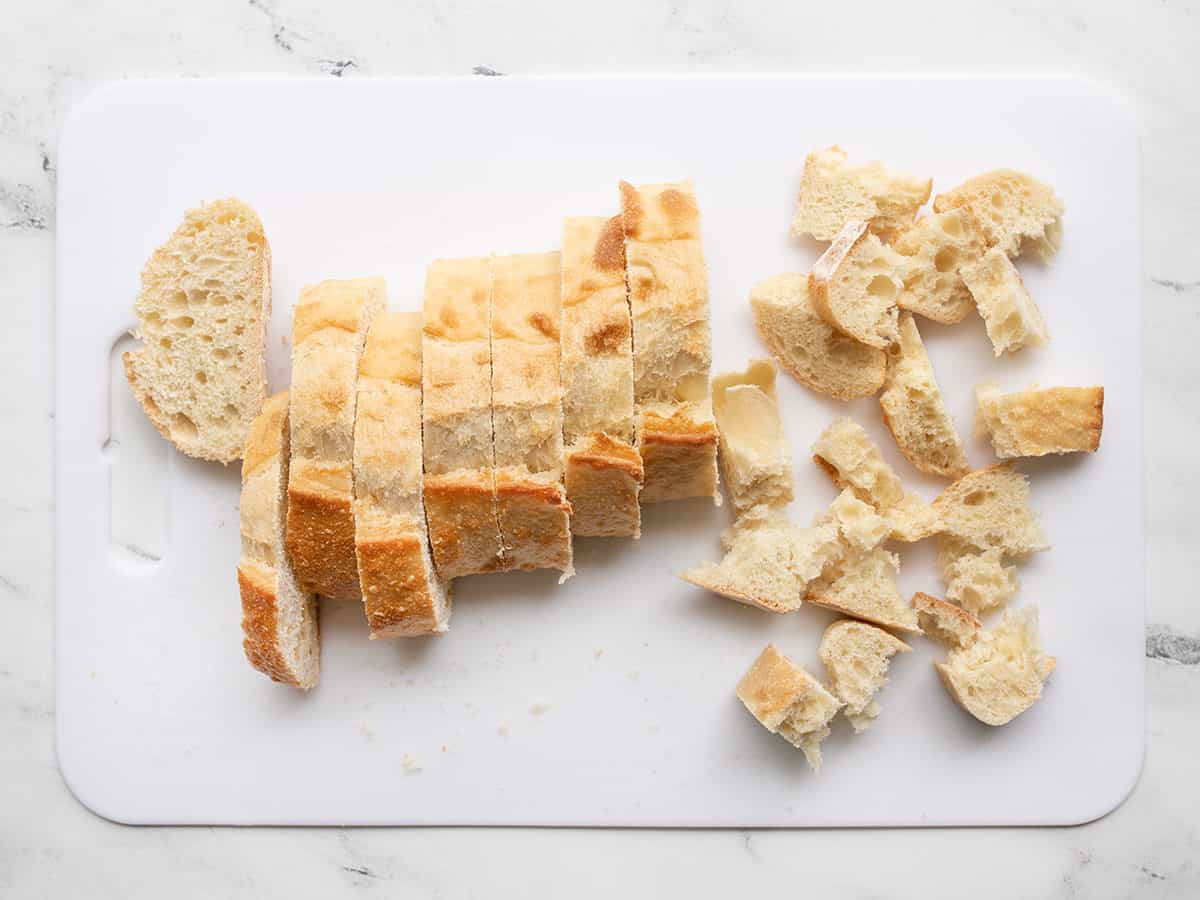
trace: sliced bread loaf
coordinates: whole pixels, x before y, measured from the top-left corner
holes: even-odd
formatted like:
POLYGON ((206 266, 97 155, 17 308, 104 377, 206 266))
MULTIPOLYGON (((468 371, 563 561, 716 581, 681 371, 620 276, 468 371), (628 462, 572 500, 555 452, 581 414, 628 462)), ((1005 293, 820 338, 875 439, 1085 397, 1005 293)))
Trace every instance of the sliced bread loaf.
POLYGON ((887 673, 891 658, 898 653, 911 651, 911 647, 884 630, 860 621, 840 620, 833 623, 825 630, 818 648, 818 655, 828 674, 830 690, 844 706, 844 713, 856 732, 866 731, 878 716, 881 709, 874 696, 887 685, 887 673))
POLYGON ((841 333, 871 347, 885 349, 897 339, 897 302, 907 270, 907 259, 882 242, 863 222, 851 222, 844 227, 814 265, 810 278, 810 289, 813 307, 821 318, 841 333))
POLYGON ((776 372, 774 364, 768 360, 752 360, 744 372, 723 374, 713 380, 713 410, 719 434, 720 460, 727 488, 732 498, 735 515, 761 504, 783 507, 793 499, 793 478, 790 450, 784 433, 775 386, 776 372))
POLYGON ((1049 339, 1049 332, 1039 309, 1025 287, 1022 278, 1009 258, 1000 248, 992 248, 979 260, 965 264, 959 271, 975 302, 997 357, 1030 346, 1043 346, 1049 339))
POLYGON ((1029 249, 1046 261, 1058 250, 1062 240, 1062 216, 1066 207, 1050 186, 1027 174, 1001 168, 970 179, 947 193, 936 195, 933 206, 936 213, 956 209, 964 210, 974 219, 989 247, 997 248, 1013 258, 1029 249))
POLYGON ((986 247, 971 217, 958 209, 921 218, 898 235, 894 248, 909 259, 903 287, 897 299, 897 306, 944 324, 955 324, 963 320, 974 306, 971 295, 959 273, 960 267, 981 257, 986 247))
POLYGON ((993 383, 976 386, 977 411, 976 428, 978 433, 987 434, 998 457, 1003 459, 1077 452, 1095 452, 1099 447, 1103 425, 1104 387, 1056 387, 1004 393, 993 383))

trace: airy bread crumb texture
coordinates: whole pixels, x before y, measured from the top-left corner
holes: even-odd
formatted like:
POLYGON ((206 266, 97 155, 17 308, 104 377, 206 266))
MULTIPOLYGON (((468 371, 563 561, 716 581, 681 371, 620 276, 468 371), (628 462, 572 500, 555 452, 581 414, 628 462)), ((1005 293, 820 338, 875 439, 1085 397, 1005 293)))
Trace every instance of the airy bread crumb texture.
POLYGON ((227 463, 240 457, 250 428, 266 397, 265 331, 271 308, 270 249, 259 215, 245 202, 229 197, 186 212, 184 221, 165 244, 156 249, 142 270, 140 291, 134 306, 139 322, 133 333, 143 345, 123 355, 125 373, 134 394, 157 430, 183 453, 193 457, 227 463))
POLYGON ((828 571, 808 587, 805 601, 850 616, 885 627, 908 632, 921 632, 916 612, 901 598, 896 581, 900 565, 899 556, 880 547, 867 552, 848 554, 830 567, 828 571))
POLYGON ((943 535, 939 539, 937 560, 941 577, 946 586, 946 599, 977 615, 983 615, 1006 605, 1018 593, 1019 585, 1016 565, 1006 564, 1004 551, 1000 548, 980 550, 951 536, 943 535))
POLYGON ((818 656, 828 673, 830 690, 844 705, 844 713, 856 733, 868 730, 881 710, 875 696, 887 683, 887 674, 891 658, 898 653, 911 651, 911 647, 884 630, 866 623, 852 620, 840 620, 831 624, 823 634, 818 650, 818 656))
POLYGON ((999 464, 968 473, 949 486, 933 503, 946 535, 980 551, 995 549, 1018 559, 1049 548, 1035 513, 1029 506, 1029 482, 1025 475, 1014 470, 1010 464, 999 464))
POLYGON ((921 218, 897 237, 894 248, 908 258, 903 287, 897 299, 898 306, 942 324, 956 324, 966 318, 974 306, 974 301, 960 274, 961 267, 980 258, 987 247, 972 218, 958 209, 921 218))
POLYGON ((1031 346, 1043 346, 1049 339, 1049 333, 1039 308, 1030 295, 1011 259, 998 248, 992 248, 979 260, 964 265, 961 270, 962 277, 974 299, 997 357, 1031 346))
POLYGON ((917 612, 919 624, 926 637, 936 641, 949 649, 965 648, 974 642, 982 630, 982 624, 976 616, 956 605, 922 592, 916 592, 912 598, 911 606, 917 612))
POLYGON ((1099 448, 1103 426, 1104 387, 1054 387, 1003 394, 994 382, 976 386, 977 413, 976 432, 988 437, 998 457, 1002 459, 1082 452, 1094 452, 1099 448))
POLYGON ((997 249, 1014 258, 1029 250, 1042 259, 1049 260, 1058 250, 1062 241, 1064 204, 1051 187, 1027 174, 1007 169, 1001 169, 988 172, 970 179, 948 192, 935 197, 933 206, 936 214, 955 209, 964 210, 974 221, 989 246, 997 249))
POLYGON ((861 222, 852 222, 846 225, 814 265, 809 279, 813 307, 821 318, 841 333, 870 347, 885 349, 897 339, 898 299, 909 264, 907 259, 885 244, 861 222))
POLYGON ((793 499, 793 477, 790 451, 783 428, 776 388, 776 371, 774 363, 768 360, 752 360, 745 371, 720 375, 712 380, 713 408, 719 435, 719 457, 727 488, 732 498, 735 514, 743 512, 756 505, 785 506, 793 499))

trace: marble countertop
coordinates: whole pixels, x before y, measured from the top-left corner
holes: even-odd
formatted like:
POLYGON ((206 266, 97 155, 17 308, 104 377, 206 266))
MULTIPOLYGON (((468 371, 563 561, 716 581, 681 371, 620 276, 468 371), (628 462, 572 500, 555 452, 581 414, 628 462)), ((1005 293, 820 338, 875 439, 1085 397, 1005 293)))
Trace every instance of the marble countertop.
POLYGON ((580 7, 541 1, 510 8, 484 1, 324 4, 309 0, 81 4, 47 0, 5 6, 0 47, 0 289, 7 326, 0 334, 0 423, 0 895, 7 897, 143 896, 330 897, 354 891, 444 897, 622 894, 724 896, 790 887, 820 896, 876 897, 901 892, 932 897, 1200 896, 1200 793, 1194 748, 1200 739, 1200 611, 1191 571, 1199 533, 1193 460, 1200 435, 1200 192, 1200 92, 1200 4, 1186 0, 1039 3, 1032 1, 891 4, 870 0, 848 14, 822 5, 706 1, 660 5, 626 0, 580 7), (269 74, 351 78, 399 74, 795 71, 799 72, 1075 73, 1092 77, 1132 99, 1142 128, 1148 566, 1147 761, 1141 780, 1125 804, 1096 823, 1076 828, 817 831, 719 831, 128 828, 101 820, 73 800, 57 770, 54 748, 50 339, 52 322, 56 142, 64 114, 85 92, 106 81, 128 77, 269 74))

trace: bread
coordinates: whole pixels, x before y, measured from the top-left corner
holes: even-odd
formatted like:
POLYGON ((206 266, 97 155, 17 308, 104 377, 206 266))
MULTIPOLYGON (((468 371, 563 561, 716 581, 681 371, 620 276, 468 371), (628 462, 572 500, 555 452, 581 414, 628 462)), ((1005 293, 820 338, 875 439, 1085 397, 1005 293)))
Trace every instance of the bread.
POLYGON ((993 383, 976 386, 977 412, 977 432, 988 436, 998 457, 1003 459, 1075 452, 1095 452, 1099 447, 1103 425, 1104 387, 1056 387, 1029 390, 1005 394, 993 383))
POLYGON ((707 271, 700 239, 700 225, 693 184, 689 182, 635 186, 620 183, 627 280, 633 329, 634 394, 638 448, 643 460, 645 481, 641 497, 643 504, 708 496, 720 503, 717 485, 717 434, 712 415, 709 376, 711 349, 707 271))
POLYGON ((897 338, 897 301, 908 266, 907 259, 885 244, 861 222, 851 222, 842 230, 814 265, 810 278, 810 292, 814 308, 820 317, 839 332, 870 347, 886 350, 897 338))
POLYGON ((907 644, 880 628, 855 620, 840 620, 831 624, 825 631, 819 644, 818 655, 828 674, 830 690, 844 706, 844 713, 857 733, 867 730, 878 716, 880 708, 875 696, 887 683, 887 673, 891 659, 895 654, 912 650, 907 644))
POLYGON ((962 209, 975 220, 989 247, 997 248, 1013 258, 1030 249, 1043 260, 1048 260, 1060 248, 1062 237, 1062 216, 1066 208, 1051 187, 1026 174, 1001 168, 970 179, 947 193, 936 195, 933 206, 936 213, 941 213, 953 209, 962 209))
POLYGON ((490 263, 486 257, 434 261, 428 268, 425 282, 422 353, 424 497, 432 554, 437 571, 444 580, 502 569, 502 550, 495 498, 491 389, 490 298, 490 263))
POLYGON ((830 734, 829 724, 842 704, 819 681, 790 659, 779 652, 774 644, 768 644, 738 684, 736 693, 748 711, 771 733, 780 735, 803 752, 811 768, 817 772, 821 765, 820 743, 830 734))
POLYGON ((830 326, 814 309, 809 290, 810 280, 807 274, 790 273, 773 276, 756 285, 751 291, 750 301, 758 332, 775 358, 798 381, 816 392, 841 400, 847 400, 874 395, 883 384, 886 368, 886 352, 848 337, 830 326))
POLYGON ((922 592, 916 592, 912 598, 911 606, 917 613, 919 624, 925 636, 931 638, 949 649, 965 648, 974 642, 982 631, 982 624, 974 615, 958 606, 922 592))
POLYGON ((496 497, 505 569, 558 568, 568 576, 573 574, 570 511, 563 482, 562 395, 559 368, 559 325, 561 318, 561 262, 559 252, 494 257, 492 263, 491 339, 492 361, 492 415, 494 431, 496 497))
POLYGON ((872 550, 887 539, 891 532, 891 525, 885 517, 879 515, 871 505, 860 500, 850 488, 843 490, 830 506, 827 520, 836 522, 843 540, 849 550, 863 552, 872 550))
POLYGON ((983 632, 965 648, 952 650, 946 662, 934 666, 944 686, 954 700, 978 720, 990 726, 1002 726, 1029 708, 1040 698, 1044 684, 1055 667, 1055 659, 1044 654, 1039 643, 1037 610, 1031 606, 1017 611, 1008 610, 998 628, 983 632))
POLYGON ((941 528, 934 510, 916 495, 907 492, 899 478, 886 462, 861 426, 846 417, 833 420, 813 446, 814 460, 831 478, 840 490, 851 488, 858 498, 871 505, 890 522, 893 538, 907 542, 919 541, 938 532, 941 528))
POLYGON ((808 235, 822 241, 832 240, 848 222, 859 221, 869 224, 872 230, 887 240, 913 220, 918 209, 929 199, 932 181, 890 171, 882 163, 876 162, 854 165, 848 163, 846 153, 836 145, 809 153, 805 161, 797 206, 791 229, 793 236, 808 235))
POLYGON ((565 219, 562 235, 562 304, 560 366, 563 394, 563 437, 565 445, 565 485, 571 509, 571 530, 575 536, 640 536, 640 493, 644 472, 640 455, 634 445, 632 330, 625 278, 624 234, 620 215, 611 218, 579 217, 565 219))
POLYGON ((451 610, 450 588, 434 572, 428 541, 422 495, 421 406, 421 359, 422 325, 420 313, 383 313, 375 319, 367 337, 359 368, 354 442, 355 542, 361 587, 371 639, 446 632, 451 610))
POLYGON ((884 390, 879 399, 884 419, 902 453, 914 467, 925 473, 955 478, 969 470, 963 446, 946 409, 933 369, 912 314, 904 311, 899 319, 899 339, 890 351, 887 378, 884 390))
POLYGON ((320 667, 320 642, 316 598, 300 588, 284 548, 288 474, 288 395, 286 391, 269 398, 249 430, 243 457, 240 509, 242 553, 237 569, 243 616, 244 652, 251 665, 274 680, 307 690, 318 684, 320 667))
POLYGON ((360 599, 353 508, 353 450, 357 373, 365 337, 372 321, 386 304, 386 288, 381 277, 338 281, 326 281, 304 288, 294 314, 290 419, 291 458, 289 471, 286 546, 297 576, 306 590, 334 599, 360 599))
POLYGON ((943 324, 956 324, 964 319, 974 307, 974 301, 959 273, 960 266, 979 259, 987 247, 971 217, 961 210, 950 210, 946 212, 920 218, 898 235, 893 248, 909 259, 902 289, 897 298, 897 306, 943 324))
POLYGON ((954 482, 934 501, 933 506, 941 522, 945 534, 979 550, 998 549, 1016 558, 1022 558, 1049 547, 1034 512, 1029 507, 1029 488, 1027 478, 1007 464, 999 464, 987 468, 973 471, 954 482))
POLYGON ((946 584, 946 599, 977 615, 982 615, 1006 605, 1018 592, 1019 584, 1016 567, 1005 563, 1005 551, 1000 548, 980 550, 954 537, 943 536, 939 540, 937 559, 942 581, 946 584))
POLYGON ((899 556, 880 547, 864 553, 850 553, 836 563, 819 579, 809 585, 804 599, 808 602, 828 609, 891 629, 912 632, 920 632, 916 613, 900 597, 896 581, 899 568, 899 556))
POLYGON ((718 429, 721 467, 736 515, 758 504, 780 507, 785 506, 793 499, 793 478, 790 451, 783 429, 775 383, 776 373, 774 364, 768 360, 752 360, 744 372, 723 374, 713 380, 713 409, 718 429))
POLYGON ((1007 352, 1014 352, 1028 346, 1043 346, 1049 339, 1049 334, 1041 312, 1026 289, 1019 273, 1002 250, 993 247, 978 261, 965 264, 959 271, 975 302, 997 357, 1007 352))
POLYGON ((250 429, 266 398, 265 333, 271 306, 271 250, 257 213, 241 200, 229 198, 191 209, 168 241, 154 251, 141 273, 141 287, 134 308, 139 321, 133 333, 143 345, 122 355, 125 373, 134 395, 157 430, 187 456, 227 463, 240 457, 250 429))

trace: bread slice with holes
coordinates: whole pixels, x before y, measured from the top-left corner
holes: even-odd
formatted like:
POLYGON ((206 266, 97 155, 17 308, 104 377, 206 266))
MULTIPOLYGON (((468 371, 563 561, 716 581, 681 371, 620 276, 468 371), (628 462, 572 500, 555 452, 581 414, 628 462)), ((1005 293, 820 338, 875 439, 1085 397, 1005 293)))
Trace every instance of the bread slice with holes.
POLYGON ((844 713, 856 733, 868 730, 880 713, 880 707, 875 697, 888 683, 887 674, 892 657, 899 653, 910 652, 912 648, 888 632, 864 622, 846 619, 837 621, 828 626, 823 635, 818 648, 818 655, 828 674, 830 690, 844 706, 844 713))
POLYGON ((998 457, 1002 459, 1095 451, 1099 448, 1103 424, 1104 387, 1056 387, 1004 393, 993 382, 976 386, 977 413, 976 432, 988 437, 998 457))
POLYGON ((924 635, 950 649, 965 648, 974 642, 982 631, 982 624, 977 617, 961 607, 922 592, 916 592, 910 604, 917 614, 919 623, 924 635))
POLYGON ((915 177, 890 170, 879 161, 855 165, 848 162, 847 155, 841 147, 835 145, 809 153, 805 161, 796 210, 791 227, 792 236, 807 235, 822 241, 833 240, 848 222, 864 222, 885 240, 889 240, 912 221, 920 207, 929 200, 933 179, 915 177))
POLYGON ((920 632, 916 613, 901 599, 896 581, 899 570, 899 556, 880 547, 869 551, 848 554, 830 567, 822 577, 809 585, 805 597, 806 602, 884 627, 909 632, 920 632))
POLYGON ((1005 550, 998 547, 981 550, 955 537, 944 535, 939 539, 937 560, 941 578, 946 587, 946 599, 976 615, 983 615, 1006 605, 1019 591, 1019 581, 1016 566, 1006 562, 1005 550))
POLYGON ((1019 273, 1007 255, 1000 248, 992 248, 978 261, 965 264, 959 271, 975 302, 997 357, 1031 346, 1042 346, 1049 341, 1049 332, 1039 308, 1028 292, 1019 273))
POLYGON ((143 345, 122 355, 125 373, 133 393, 157 430, 183 453, 197 458, 227 463, 239 458, 266 396, 265 336, 271 308, 271 250, 259 217, 247 203, 231 197, 191 209, 168 241, 156 249, 141 272, 141 286, 134 308, 139 323, 132 333, 143 345))
POLYGON ((814 677, 778 650, 775 645, 769 643, 737 685, 736 694, 748 711, 771 733, 778 734, 803 752, 811 768, 818 772, 822 762, 820 744, 830 733, 829 725, 842 703, 814 677))
POLYGON ((1007 610, 999 627, 981 632, 968 646, 951 651, 946 662, 934 664, 939 677, 950 696, 975 718, 987 725, 1003 726, 1030 708, 1041 696, 1044 685, 1056 666, 1056 659, 1045 654, 1040 645, 1037 610, 1032 606, 1017 610, 1007 610))
POLYGON ((771 352, 788 373, 812 390, 842 401, 874 395, 883 384, 886 368, 886 352, 862 343, 839 332, 818 315, 812 304, 809 275, 800 273, 787 273, 770 277, 757 285, 751 290, 750 301, 758 332, 771 352))
POLYGON ((328 281, 304 288, 294 314, 290 419, 291 458, 288 487, 287 549, 298 577, 305 589, 338 600, 360 600, 353 508, 353 452, 357 374, 365 337, 372 322, 386 304, 386 289, 382 277, 328 281))
POLYGON ((870 347, 886 350, 897 338, 897 298, 902 288, 908 264, 905 258, 881 241, 863 222, 851 222, 845 226, 814 265, 810 278, 810 289, 814 310, 831 326, 843 334, 870 347))
POLYGON ((954 482, 934 501, 933 506, 942 524, 944 535, 980 551, 997 549, 1010 556, 1020 559, 1049 548, 1035 513, 1029 506, 1029 484, 1026 476, 1014 470, 1010 464, 999 464, 971 472, 954 482))
POLYGON ((776 371, 774 363, 768 360, 752 360, 745 371, 720 375, 713 380, 713 409, 720 437, 720 462, 736 516, 759 504, 776 507, 786 506, 793 498, 793 477, 790 450, 784 432, 775 385, 776 371))
POLYGON ((972 178, 948 192, 936 196, 933 204, 935 212, 940 213, 955 209, 962 209, 973 218, 989 247, 994 247, 1014 258, 1029 250, 1044 260, 1050 260, 1062 243, 1064 204, 1051 187, 1027 174, 1008 169, 998 169, 972 178))
POLYGON ((398 311, 377 316, 368 334, 359 368, 354 442, 355 542, 361 588, 371 638, 407 637, 446 632, 451 611, 450 587, 435 574, 429 547, 422 496, 421 374, 422 314, 398 311))
POLYGON ((946 409, 934 371, 912 314, 904 311, 899 319, 899 339, 890 351, 886 385, 879 399, 884 420, 903 454, 915 468, 925 473, 954 478, 964 474, 969 468, 961 440, 946 409))
POLYGON ((250 665, 277 681, 307 690, 318 684, 320 668, 320 641, 316 597, 300 588, 284 547, 286 525, 289 451, 288 396, 286 390, 268 399, 250 428, 242 457, 242 490, 240 502, 241 556, 237 569, 242 607, 243 648, 250 665))
POLYGON ((956 324, 966 318, 974 307, 974 302, 959 272, 961 266, 979 259, 986 249, 984 240, 974 223, 974 219, 961 210, 949 210, 943 213, 922 217, 898 235, 893 247, 909 260, 902 289, 897 298, 897 306, 943 324, 956 324))
POLYGON ((640 536, 640 492, 645 471, 635 445, 632 340, 632 328, 625 279, 624 235, 621 217, 571 217, 564 221, 562 233, 562 306, 560 364, 563 398, 564 480, 571 511, 571 529, 574 536, 635 537, 640 536))

